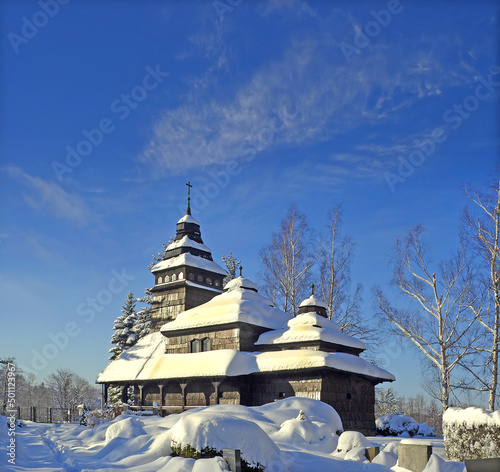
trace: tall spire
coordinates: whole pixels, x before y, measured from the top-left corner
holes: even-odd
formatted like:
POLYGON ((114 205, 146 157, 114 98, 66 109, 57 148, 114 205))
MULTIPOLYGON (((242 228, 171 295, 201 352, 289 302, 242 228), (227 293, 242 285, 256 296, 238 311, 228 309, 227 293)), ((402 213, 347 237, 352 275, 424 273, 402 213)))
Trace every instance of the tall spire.
POLYGON ((191 200, 190 195, 190 191, 192 187, 193 186, 189 183, 191 182, 189 180, 187 184, 186 182, 186 186, 188 187, 188 191, 187 206, 186 215, 191 215, 190 200, 191 200))

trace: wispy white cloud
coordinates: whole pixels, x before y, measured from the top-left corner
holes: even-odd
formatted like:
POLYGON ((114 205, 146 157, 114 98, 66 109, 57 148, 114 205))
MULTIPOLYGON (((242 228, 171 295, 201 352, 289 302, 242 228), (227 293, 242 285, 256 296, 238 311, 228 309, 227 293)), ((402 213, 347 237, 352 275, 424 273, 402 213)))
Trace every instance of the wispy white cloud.
POLYGON ((83 199, 76 195, 71 194, 66 191, 56 183, 44 180, 39 177, 29 175, 20 168, 16 166, 10 166, 3 168, 10 177, 24 186, 25 192, 23 195, 25 202, 34 209, 48 211, 57 218, 63 219, 81 225, 87 224, 91 218, 91 214, 83 199))
MULTIPOLYGON (((406 52, 404 43, 387 45, 380 41, 363 54, 363 58, 347 63, 341 55, 332 56, 332 51, 339 53, 338 40, 324 39, 295 40, 282 58, 258 69, 232 96, 205 99, 202 91, 189 95, 182 106, 165 111, 162 117, 154 124, 151 138, 139 159, 160 170, 181 171, 195 167, 224 163, 229 160, 277 146, 300 145, 307 143, 328 140, 366 123, 397 122, 401 113, 420 100, 443 93, 443 89, 465 81, 470 72, 465 68, 449 70, 439 56, 439 47, 416 49, 406 52)), ((198 37, 199 44, 213 55, 214 67, 226 67, 225 50, 221 48, 222 36, 209 36, 198 37)), ((438 42, 450 41, 444 38, 438 42)))

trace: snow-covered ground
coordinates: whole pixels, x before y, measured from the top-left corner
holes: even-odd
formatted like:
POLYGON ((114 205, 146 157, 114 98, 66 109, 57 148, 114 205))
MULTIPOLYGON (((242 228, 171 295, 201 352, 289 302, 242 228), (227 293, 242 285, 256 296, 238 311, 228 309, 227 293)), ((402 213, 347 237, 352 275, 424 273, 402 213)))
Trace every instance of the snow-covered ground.
MULTIPOLYGON (((207 446, 219 450, 226 448, 239 448, 247 462, 263 464, 268 472, 374 472, 405 471, 395 465, 397 460, 397 448, 400 438, 376 437, 365 438, 358 433, 346 432, 339 438, 334 432, 340 428, 340 420, 334 409, 322 402, 301 398, 290 398, 275 403, 252 408, 236 405, 220 405, 197 409, 163 418, 150 416, 137 416, 125 413, 110 422, 104 423, 93 428, 72 424, 55 425, 26 422, 26 426, 16 429, 15 442, 15 466, 7 462, 9 441, 7 425, 0 424, 0 446, 3 452, 0 462, 0 471, 75 472, 93 471, 174 472, 225 472, 229 470, 225 461, 219 457, 197 460, 171 456, 172 447, 181 449, 189 445, 200 451, 207 446), (382 452, 371 465, 363 456, 364 447, 378 444, 382 452)), ((463 472, 464 464, 444 462, 444 448, 442 439, 425 439, 433 445, 435 454, 425 472, 463 472)), ((1 423, 6 423, 6 417, 0 417, 1 423)))

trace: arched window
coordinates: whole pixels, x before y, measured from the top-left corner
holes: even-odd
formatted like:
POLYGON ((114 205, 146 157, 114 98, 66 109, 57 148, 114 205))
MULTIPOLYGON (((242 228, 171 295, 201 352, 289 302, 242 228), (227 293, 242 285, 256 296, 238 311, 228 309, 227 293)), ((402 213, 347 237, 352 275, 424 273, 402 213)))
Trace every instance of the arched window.
POLYGON ((160 285, 163 281, 162 277, 160 276, 158 279, 158 282, 160 285))
POLYGON ((172 281, 176 281, 177 279, 177 278, 176 274, 173 274, 172 277, 172 281))
POLYGON ((200 275, 197 276, 197 281, 199 282, 203 282, 203 277, 200 275))
POLYGON ((201 350, 205 352, 206 351, 210 351, 211 349, 211 342, 210 338, 204 338, 202 341, 202 343, 201 350))
POLYGON ((219 280, 215 280, 215 286, 218 287, 220 286, 220 284, 219 280))
POLYGON ((184 276, 183 272, 180 272, 179 275, 179 280, 181 280, 185 277, 184 276))
POLYGON ((193 273, 189 273, 188 277, 190 281, 191 280, 194 280, 194 275, 193 273))
POLYGON ((207 276, 206 282, 208 285, 212 285, 212 279, 208 277, 207 276))
POLYGON ((169 282, 170 280, 170 279, 169 275, 166 275, 164 280, 166 281, 164 282, 169 282))
POLYGON ((191 341, 191 344, 190 349, 191 353, 195 353, 200 352, 200 341, 197 339, 195 339, 191 341))

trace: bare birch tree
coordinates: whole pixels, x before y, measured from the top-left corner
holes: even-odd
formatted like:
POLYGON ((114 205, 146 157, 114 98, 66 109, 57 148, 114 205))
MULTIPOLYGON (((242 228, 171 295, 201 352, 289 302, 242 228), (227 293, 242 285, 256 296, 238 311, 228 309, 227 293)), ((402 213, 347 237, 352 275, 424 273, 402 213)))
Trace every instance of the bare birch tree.
POLYGON ((378 288, 374 293, 379 310, 389 322, 389 326, 395 334, 409 339, 427 358, 439 372, 440 400, 443 411, 449 407, 451 376, 453 371, 470 351, 471 347, 475 342, 475 335, 474 331, 475 319, 467 305, 467 296, 471 281, 468 271, 465 249, 461 248, 450 259, 438 264, 436 272, 432 271, 427 249, 421 238, 423 229, 420 225, 410 229, 405 237, 396 241, 394 252, 394 270, 392 283, 417 306, 412 311, 394 307, 378 288))
POLYGON ((327 232, 326 237, 320 239, 319 259, 320 263, 319 274, 320 281, 319 292, 322 299, 326 304, 329 318, 339 325, 341 331, 366 340, 371 337, 372 329, 368 329, 362 318, 360 305, 362 297, 362 287, 358 284, 351 293, 351 285, 350 268, 354 254, 355 242, 351 237, 342 234, 342 205, 329 210, 327 216, 327 232))
POLYGON ((263 291, 272 301, 276 307, 295 316, 297 313, 300 302, 306 297, 309 287, 310 272, 315 260, 310 248, 311 242, 311 232, 308 226, 305 215, 299 213, 295 205, 292 205, 281 223, 280 232, 273 233, 271 243, 261 249, 260 254, 264 268, 264 274, 263 279, 265 286, 263 291))
POLYGON ((469 231, 467 232, 474 242, 474 246, 479 257, 479 263, 485 276, 478 279, 478 291, 471 302, 470 307, 476 314, 476 320, 484 331, 486 339, 480 346, 476 346, 476 350, 484 360, 482 372, 477 370, 474 365, 464 365, 475 381, 479 386, 476 390, 489 392, 489 408, 494 410, 497 393, 499 361, 500 302, 500 181, 495 181, 484 194, 469 187, 465 189, 467 197, 474 203, 480 212, 480 217, 466 209, 464 213, 464 219, 469 231))

